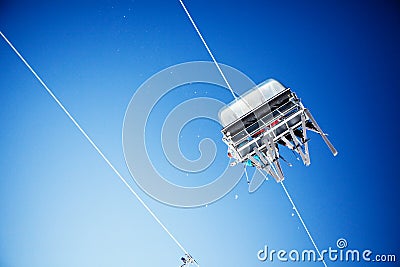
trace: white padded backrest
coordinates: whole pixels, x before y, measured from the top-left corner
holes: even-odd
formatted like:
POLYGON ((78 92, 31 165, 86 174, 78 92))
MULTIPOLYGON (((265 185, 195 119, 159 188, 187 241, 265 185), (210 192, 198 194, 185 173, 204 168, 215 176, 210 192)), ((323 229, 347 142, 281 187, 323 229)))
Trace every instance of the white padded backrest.
POLYGON ((273 79, 269 79, 251 89, 241 96, 239 99, 235 100, 226 106, 222 108, 219 112, 219 119, 222 126, 225 127, 228 125, 262 104, 287 88, 277 81, 273 79))

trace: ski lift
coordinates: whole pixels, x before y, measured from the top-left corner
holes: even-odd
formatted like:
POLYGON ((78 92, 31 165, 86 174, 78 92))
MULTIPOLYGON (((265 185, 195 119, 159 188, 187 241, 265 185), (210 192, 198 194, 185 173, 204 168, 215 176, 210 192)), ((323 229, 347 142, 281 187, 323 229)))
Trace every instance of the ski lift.
MULTIPOLYGON (((228 145, 228 157, 232 158, 231 167, 241 162, 245 167, 253 166, 260 170, 264 171, 271 176, 278 182, 284 181, 284 175, 280 163, 281 160, 289 164, 279 153, 279 146, 284 146, 288 148, 298 155, 306 166, 310 165, 310 160, 308 144, 307 131, 310 130, 319 133, 335 157, 338 153, 307 108, 305 108, 301 101, 294 92, 284 86, 279 82, 273 79, 269 79, 251 89, 240 97, 221 109, 219 112, 219 120, 223 128, 221 131, 223 135, 222 141, 228 145)), ((248 182, 253 188, 258 187, 262 182, 248 182)))
POLYGON ((198 266, 198 265, 195 259, 189 254, 185 254, 185 256, 180 258, 183 263, 180 267, 192 266, 190 265, 195 264, 198 266))

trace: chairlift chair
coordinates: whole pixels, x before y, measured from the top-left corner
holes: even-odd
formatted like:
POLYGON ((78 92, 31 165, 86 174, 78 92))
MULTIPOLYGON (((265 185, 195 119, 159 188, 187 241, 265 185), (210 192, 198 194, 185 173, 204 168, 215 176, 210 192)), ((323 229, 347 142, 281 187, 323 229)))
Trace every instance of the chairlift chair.
POLYGON ((195 259, 189 254, 185 254, 185 256, 180 258, 183 263, 180 267, 183 267, 195 265, 199 266, 195 259))
POLYGON ((240 97, 221 109, 219 112, 219 119, 222 126, 223 141, 227 144, 230 157, 234 158, 234 164, 239 163, 254 166, 270 175, 278 182, 283 181, 284 177, 280 163, 281 156, 280 156, 278 144, 285 146, 298 154, 306 166, 310 165, 310 159, 308 146, 307 131, 311 130, 319 133, 335 157, 338 153, 307 108, 306 109, 296 94, 274 79, 269 79, 251 89, 240 97))

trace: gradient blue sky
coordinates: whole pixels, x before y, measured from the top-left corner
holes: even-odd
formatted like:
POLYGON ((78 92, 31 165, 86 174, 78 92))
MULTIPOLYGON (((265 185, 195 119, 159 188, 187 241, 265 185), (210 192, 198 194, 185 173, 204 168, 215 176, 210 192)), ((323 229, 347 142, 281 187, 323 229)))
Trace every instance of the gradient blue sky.
MULTIPOLYGON (((335 159, 318 136, 311 136, 311 166, 306 168, 296 161, 293 168, 285 168, 286 184, 320 248, 334 247, 338 238, 346 238, 351 249, 371 249, 376 253, 399 254, 399 179, 398 168, 399 150, 397 112, 400 83, 400 5, 397 1, 185 1, 218 60, 242 71, 258 83, 272 76, 293 89, 310 109, 339 151, 335 159)), ((243 180, 224 198, 206 208, 188 209, 173 208, 155 201, 140 190, 133 181, 125 165, 121 142, 122 123, 126 108, 135 90, 150 76, 171 65, 189 61, 210 59, 182 9, 178 1, 96 1, 82 3, 67 1, 5 1, 0 2, 0 29, 14 44, 38 72, 109 158, 202 266, 269 266, 304 265, 300 263, 262 262, 257 260, 256 252, 266 245, 274 249, 311 249, 312 245, 280 186, 271 180, 254 194, 247 193, 247 185, 243 180)), ((4 41, 0 39, 0 88, 1 92, 0 127, 0 267, 38 266, 179 266, 180 250, 139 204, 58 107, 4 41)), ((220 139, 218 125, 197 121, 183 130, 182 148, 187 157, 196 157, 198 136, 214 138, 218 148, 218 160, 225 162, 225 149, 220 139)), ((228 102, 232 100, 229 92, 195 85, 186 87, 181 97, 164 99, 164 104, 173 105, 184 99, 205 95, 228 102)), ((348 266, 348 263, 335 262, 327 266, 348 266)), ((373 265, 396 266, 389 263, 369 263, 373 265)), ((306 266, 323 266, 321 262, 306 266)))

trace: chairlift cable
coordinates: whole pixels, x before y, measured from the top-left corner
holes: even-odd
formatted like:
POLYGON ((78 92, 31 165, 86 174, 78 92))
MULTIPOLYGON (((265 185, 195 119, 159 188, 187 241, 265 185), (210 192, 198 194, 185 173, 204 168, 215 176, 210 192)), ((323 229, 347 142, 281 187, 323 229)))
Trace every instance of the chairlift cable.
POLYGON ((286 188, 282 180, 280 183, 293 207, 305 230, 308 236, 317 252, 319 257, 319 261, 321 259, 325 267, 327 267, 327 265, 318 248, 308 229, 299 212, 291 197, 286 188))
POLYGON ((182 0, 179 0, 179 1, 183 8, 190 21, 200 38, 209 54, 226 84, 235 100, 237 100, 237 97, 234 92, 230 84, 225 76, 225 75, 219 65, 210 49, 202 35, 194 21, 191 16, 185 5, 182 0))
MULTIPOLYGON (((219 65, 216 60, 204 39, 196 25, 190 14, 187 9, 182 0, 179 0, 179 1, 186 13, 188 17, 207 50, 218 69, 221 75, 225 81, 236 101, 238 99, 237 98, 234 92, 221 69, 220 69, 219 65)), ((296 213, 300 220, 309 238, 317 251, 320 258, 321 258, 321 254, 309 231, 293 201, 282 181, 280 181, 281 184, 288 198, 296 212, 296 213)), ((327 265, 324 259, 322 257, 322 261, 325 267, 327 267, 327 265)), ((276 170, 274 166, 271 161, 270 163, 275 172, 276 170)), ((260 171, 262 174, 261 170, 260 171)))
POLYGON ((163 229, 178 246, 186 255, 188 252, 161 221, 156 215, 137 193, 133 189, 126 180, 114 166, 104 154, 96 144, 89 136, 86 132, 75 119, 67 109, 62 103, 49 88, 36 72, 12 44, 0 30, 0 34, 2 37, 12 49, 15 53, 31 72, 45 89, 47 92, 73 123, 83 135, 86 139, 102 158, 129 190, 136 198, 140 203, 163 229))

